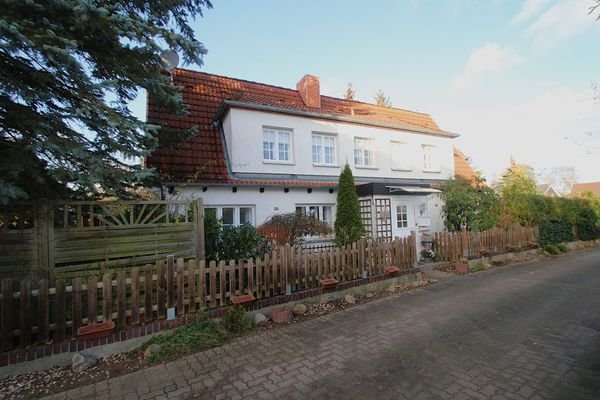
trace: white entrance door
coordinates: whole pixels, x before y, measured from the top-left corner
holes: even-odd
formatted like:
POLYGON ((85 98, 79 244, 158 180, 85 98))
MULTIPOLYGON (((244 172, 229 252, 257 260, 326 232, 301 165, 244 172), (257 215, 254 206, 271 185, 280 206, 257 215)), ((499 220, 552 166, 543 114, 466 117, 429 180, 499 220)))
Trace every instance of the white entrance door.
POLYGON ((415 227, 413 204, 411 200, 392 200, 392 223, 393 237, 401 237, 410 236, 411 232, 415 227))

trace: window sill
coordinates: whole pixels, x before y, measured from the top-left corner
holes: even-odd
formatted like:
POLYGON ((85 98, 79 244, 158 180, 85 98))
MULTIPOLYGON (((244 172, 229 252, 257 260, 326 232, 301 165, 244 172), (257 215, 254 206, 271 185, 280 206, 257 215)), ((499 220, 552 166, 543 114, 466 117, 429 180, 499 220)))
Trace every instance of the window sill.
POLYGON ((340 165, 332 164, 318 164, 312 163, 313 167, 317 167, 334 168, 340 168, 340 165))
POLYGON ((291 161, 287 161, 269 160, 263 160, 263 164, 269 164, 288 165, 295 165, 295 163, 291 161))
POLYGON ((376 166, 361 166, 355 165, 355 168, 360 169, 374 170, 378 170, 380 168, 376 166))
POLYGON ((441 170, 437 169, 439 170, 429 169, 423 169, 422 172, 429 173, 441 173, 441 170))
POLYGON ((405 172, 411 172, 414 170, 410 168, 391 168, 392 171, 405 172))

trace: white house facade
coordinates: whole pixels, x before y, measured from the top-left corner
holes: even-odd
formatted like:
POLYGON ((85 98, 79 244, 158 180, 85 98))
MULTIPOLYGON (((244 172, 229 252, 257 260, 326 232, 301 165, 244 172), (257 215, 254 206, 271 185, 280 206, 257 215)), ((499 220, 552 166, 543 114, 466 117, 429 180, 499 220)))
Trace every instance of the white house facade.
POLYGON ((190 105, 190 114, 185 117, 170 116, 149 102, 148 121, 172 128, 197 127, 196 135, 176 148, 159 148, 146 162, 162 171, 165 195, 181 198, 203 198, 207 212, 214 212, 227 225, 251 224, 259 225, 275 214, 297 211, 305 212, 333 225, 336 211, 337 180, 346 162, 351 168, 356 182, 364 228, 374 237, 400 237, 410 235, 412 230, 420 233, 443 228, 439 186, 455 175, 455 153, 452 140, 459 135, 441 130, 429 115, 319 95, 319 78, 308 75, 301 80, 295 90, 184 70, 174 70, 173 83, 183 86, 184 101, 190 105))

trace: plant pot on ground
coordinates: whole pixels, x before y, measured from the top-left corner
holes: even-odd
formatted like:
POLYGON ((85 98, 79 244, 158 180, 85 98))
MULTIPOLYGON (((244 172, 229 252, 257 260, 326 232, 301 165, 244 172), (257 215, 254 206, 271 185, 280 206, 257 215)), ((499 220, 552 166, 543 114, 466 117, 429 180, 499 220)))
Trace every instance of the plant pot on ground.
POLYGON ((469 272, 469 268, 467 260, 460 260, 455 262, 455 271, 460 274, 464 274, 469 272))

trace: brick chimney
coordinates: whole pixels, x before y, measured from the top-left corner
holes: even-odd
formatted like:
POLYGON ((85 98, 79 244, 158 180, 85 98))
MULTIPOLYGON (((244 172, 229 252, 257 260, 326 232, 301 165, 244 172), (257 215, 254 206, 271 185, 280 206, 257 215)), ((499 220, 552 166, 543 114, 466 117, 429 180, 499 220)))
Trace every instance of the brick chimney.
POLYGON ((302 99, 306 106, 316 108, 321 108, 320 96, 319 77, 306 74, 297 84, 297 89, 302 99))

